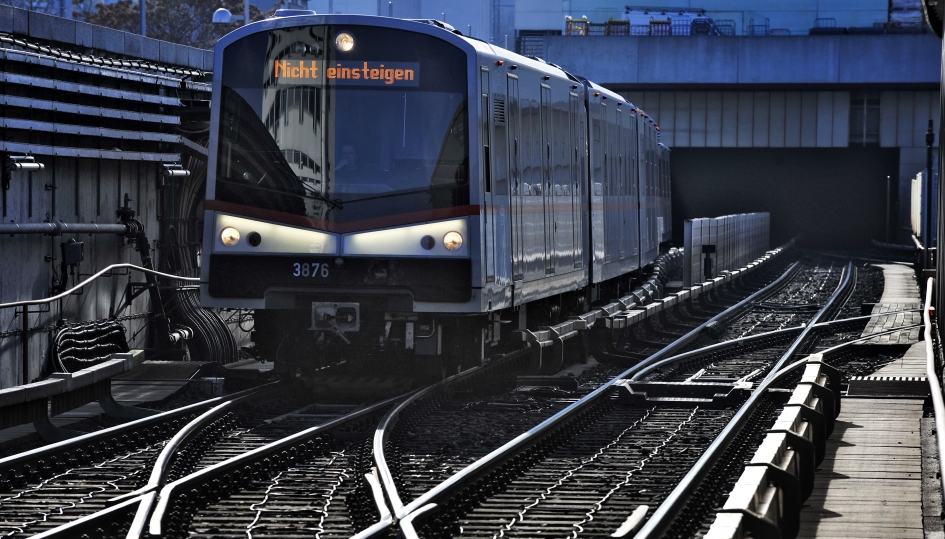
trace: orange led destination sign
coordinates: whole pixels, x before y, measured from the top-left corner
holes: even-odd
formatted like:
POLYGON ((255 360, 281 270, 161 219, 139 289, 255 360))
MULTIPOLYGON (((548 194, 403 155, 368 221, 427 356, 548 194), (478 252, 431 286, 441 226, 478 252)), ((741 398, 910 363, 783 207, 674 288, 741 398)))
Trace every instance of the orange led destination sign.
POLYGON ((272 75, 277 85, 340 85, 371 86, 419 86, 419 78, 420 70, 419 63, 405 62, 357 61, 341 61, 327 62, 320 60, 301 60, 286 59, 273 61, 272 75))

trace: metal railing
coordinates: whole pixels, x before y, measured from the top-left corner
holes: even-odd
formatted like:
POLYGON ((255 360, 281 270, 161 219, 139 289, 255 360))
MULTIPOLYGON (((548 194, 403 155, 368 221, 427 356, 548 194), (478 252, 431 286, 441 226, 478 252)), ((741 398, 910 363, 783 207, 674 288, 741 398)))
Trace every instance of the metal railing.
POLYGON ((26 306, 31 306, 49 304, 55 301, 66 298, 87 285, 113 270, 125 268, 139 271, 143 273, 147 273, 166 278, 192 282, 199 282, 199 278, 184 277, 169 274, 158 271, 145 268, 129 263, 119 263, 110 265, 103 269, 71 288, 59 294, 48 298, 31 300, 25 300, 0 304, 0 309, 5 309, 26 306))
MULTIPOLYGON (((926 370, 934 412, 934 417, 936 429, 936 439, 938 450, 939 462, 945 462, 945 403, 942 392, 941 382, 936 373, 935 356, 934 352, 930 310, 932 306, 933 291, 935 286, 935 278, 929 278, 927 282, 925 303, 923 311, 924 330, 924 340, 927 363, 926 370)), ((945 493, 945 474, 939 474, 943 489, 945 493)))
POLYGON ((126 268, 170 279, 174 279, 189 282, 199 282, 199 278, 181 277, 146 268, 129 263, 119 263, 110 265, 69 289, 49 298, 18 301, 0 304, 0 309, 21 308, 22 320, 21 338, 22 344, 22 384, 29 383, 29 341, 30 335, 29 314, 49 312, 48 310, 30 311, 28 307, 47 305, 59 300, 66 298, 101 277, 109 274, 112 270, 126 268))

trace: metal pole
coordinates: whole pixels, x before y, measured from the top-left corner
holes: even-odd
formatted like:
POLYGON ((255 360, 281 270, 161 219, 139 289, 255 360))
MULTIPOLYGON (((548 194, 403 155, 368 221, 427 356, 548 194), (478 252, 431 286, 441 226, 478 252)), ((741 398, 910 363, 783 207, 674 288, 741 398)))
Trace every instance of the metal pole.
POLYGON ((140 17, 141 35, 146 38, 146 32, 147 28, 146 21, 146 0, 139 0, 140 12, 140 17))
POLYGON ((243 23, 244 21, 244 26, 249 24, 250 22, 250 5, 249 0, 244 0, 244 16, 243 23))
POLYGON ((23 305, 22 342, 22 384, 29 384, 29 337, 28 306, 23 305))
POLYGON ((931 254, 932 242, 932 213, 933 203, 932 196, 933 192, 932 164, 933 159, 932 146, 934 142, 933 121, 930 119, 928 123, 928 130, 926 136, 927 151, 926 186, 925 192, 926 196, 926 206, 925 225, 923 230, 925 251, 925 268, 931 267, 932 258, 931 254))
POLYGON ((886 245, 885 249, 886 253, 886 261, 889 261, 890 228, 891 212, 891 176, 887 174, 886 205, 886 212, 885 241, 886 245))
POLYGON ((393 3, 392 1, 388 3, 388 16, 391 18, 393 18, 393 3))

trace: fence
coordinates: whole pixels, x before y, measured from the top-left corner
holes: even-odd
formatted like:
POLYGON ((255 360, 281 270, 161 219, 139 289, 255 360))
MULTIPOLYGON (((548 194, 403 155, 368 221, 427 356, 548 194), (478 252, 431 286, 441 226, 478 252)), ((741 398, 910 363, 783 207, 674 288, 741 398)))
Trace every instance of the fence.
POLYGON ((731 215, 714 218, 700 218, 684 221, 684 248, 683 276, 684 286, 688 287, 719 276, 722 272, 741 267, 760 256, 769 249, 770 233, 770 213, 765 212, 731 215))

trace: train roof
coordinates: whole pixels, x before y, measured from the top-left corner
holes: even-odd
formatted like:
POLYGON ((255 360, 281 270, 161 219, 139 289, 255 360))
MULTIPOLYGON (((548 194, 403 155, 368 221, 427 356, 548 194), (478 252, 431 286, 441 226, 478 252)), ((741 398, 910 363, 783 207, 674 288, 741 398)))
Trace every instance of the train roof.
POLYGON ((537 57, 527 57, 479 39, 464 35, 447 23, 433 19, 404 19, 367 15, 354 15, 340 14, 322 15, 302 10, 285 10, 285 14, 246 25, 226 35, 218 41, 215 49, 218 50, 243 37, 259 32, 300 25, 345 24, 375 26, 400 29, 423 33, 441 38, 469 52, 482 53, 498 57, 556 78, 563 78, 584 84, 589 88, 618 102, 628 104, 635 110, 641 111, 646 121, 658 131, 659 127, 654 120, 641 109, 622 96, 583 77, 576 76, 559 66, 537 57))

